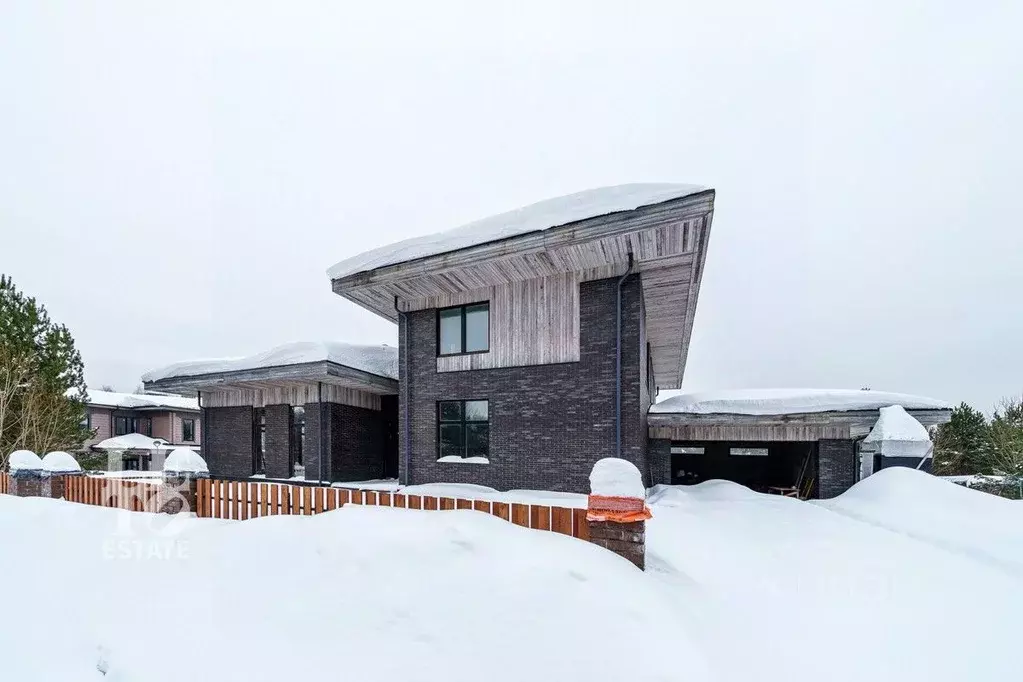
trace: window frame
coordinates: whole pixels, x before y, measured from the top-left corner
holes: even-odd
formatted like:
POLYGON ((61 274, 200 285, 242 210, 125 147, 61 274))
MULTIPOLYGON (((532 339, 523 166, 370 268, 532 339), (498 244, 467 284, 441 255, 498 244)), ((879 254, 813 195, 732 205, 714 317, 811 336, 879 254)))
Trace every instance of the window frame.
POLYGON ((131 433, 131 418, 124 415, 115 415, 113 419, 114 420, 113 429, 113 436, 116 437, 122 436, 131 433), (123 431, 119 433, 120 426, 123 422, 123 431))
POLYGON ((261 474, 265 475, 266 471, 265 453, 266 422, 265 407, 254 407, 252 411, 252 429, 253 433, 252 444, 252 467, 253 475, 261 474))
MULTIPOLYGON (((491 308, 489 300, 443 307, 436 310, 436 349, 437 357, 449 357, 489 353, 491 348, 491 308), (487 310, 487 340, 485 349, 469 351, 465 350, 467 343, 467 320, 466 309, 472 307, 477 307, 485 305, 487 310), (441 328, 441 320, 443 312, 452 310, 460 310, 460 352, 442 353, 441 328)), ((442 402, 455 402, 453 401, 438 401, 442 402)))
POLYGON ((188 419, 183 417, 182 422, 182 441, 192 443, 196 442, 195 433, 195 418, 188 419), (191 430, 191 437, 188 437, 188 430, 191 430), (186 431, 186 424, 190 426, 186 431))
POLYGON ((490 456, 490 444, 491 412, 488 398, 468 398, 466 399, 438 400, 435 407, 436 423, 435 437, 436 447, 436 458, 438 462, 442 457, 455 456, 442 454, 441 431, 443 426, 457 425, 461 427, 462 433, 462 460, 468 459, 472 457, 482 457, 489 460, 490 456), (468 426, 485 424, 487 428, 487 446, 486 455, 468 455, 468 426), (467 420, 466 403, 483 402, 487 404, 487 417, 486 421, 478 420, 467 420), (456 420, 441 420, 441 406, 447 403, 458 403, 460 407, 460 418, 456 420))

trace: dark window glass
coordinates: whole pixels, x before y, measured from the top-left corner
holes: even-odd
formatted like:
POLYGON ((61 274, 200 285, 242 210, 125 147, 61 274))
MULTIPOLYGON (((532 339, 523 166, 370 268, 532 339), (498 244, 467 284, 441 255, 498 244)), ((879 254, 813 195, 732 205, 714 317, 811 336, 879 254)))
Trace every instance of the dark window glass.
POLYGON ((462 401, 447 401, 440 403, 440 421, 462 421, 462 401))
POLYGON ((305 433, 305 408, 302 406, 291 406, 291 413, 290 446, 290 451, 292 467, 303 464, 304 445, 305 433))
POLYGON ((487 400, 470 400, 468 401, 443 401, 438 403, 438 457, 489 457, 489 404, 487 400))
POLYGON ((149 417, 140 419, 141 425, 141 429, 135 429, 139 432, 142 433, 148 437, 152 437, 152 421, 149 417))
POLYGON ((253 474, 265 474, 265 445, 266 433, 265 412, 263 408, 255 408, 253 411, 253 474))
POLYGON ((438 355, 449 355, 478 352, 485 352, 489 350, 489 302, 439 309, 438 314, 438 355))
POLYGON ((129 419, 126 417, 114 417, 114 435, 117 436, 126 435, 129 431, 129 419))
POLYGON ((466 306, 465 311, 465 352, 474 352, 487 351, 489 347, 489 304, 466 306))
POLYGON ((183 427, 183 441, 188 442, 193 442, 195 439, 195 419, 186 419, 182 421, 183 427))
POLYGON ((439 311, 439 352, 442 355, 462 353, 462 308, 452 308, 439 311))

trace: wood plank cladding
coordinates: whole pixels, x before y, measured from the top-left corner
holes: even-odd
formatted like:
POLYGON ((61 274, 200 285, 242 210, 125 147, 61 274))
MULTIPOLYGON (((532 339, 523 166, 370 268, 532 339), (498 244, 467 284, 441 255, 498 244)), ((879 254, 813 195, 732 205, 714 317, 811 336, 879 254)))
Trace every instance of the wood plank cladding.
MULTIPOLYGON (((318 396, 317 383, 297 383, 284 385, 268 385, 260 387, 240 388, 229 390, 202 392, 202 407, 265 406, 279 404, 300 405, 316 402, 318 396)), ((331 402, 377 410, 381 410, 381 395, 337 385, 323 383, 322 389, 322 401, 331 402)))
POLYGON ((651 438, 681 441, 753 441, 757 442, 786 441, 815 441, 819 439, 840 439, 845 440, 850 438, 850 425, 775 424, 777 425, 690 425, 670 427, 649 427, 648 431, 651 438))
POLYGON ((518 282, 445 297, 435 297, 415 302, 417 309, 434 308, 486 300, 490 302, 490 352, 437 357, 437 372, 444 372, 574 362, 580 359, 579 277, 576 272, 518 282))

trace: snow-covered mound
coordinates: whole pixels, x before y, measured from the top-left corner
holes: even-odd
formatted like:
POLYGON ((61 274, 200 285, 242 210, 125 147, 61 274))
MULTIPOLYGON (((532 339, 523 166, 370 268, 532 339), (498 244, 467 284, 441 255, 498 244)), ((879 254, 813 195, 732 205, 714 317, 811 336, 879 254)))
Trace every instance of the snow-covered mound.
POLYGON ((36 453, 28 450, 18 450, 11 453, 8 459, 8 467, 11 472, 26 470, 41 470, 43 467, 42 461, 36 453))
POLYGON ((726 390, 676 395, 651 406, 650 413, 713 414, 769 415, 794 414, 837 411, 859 411, 874 410, 893 405, 899 405, 906 409, 951 409, 951 405, 941 400, 906 394, 869 390, 827 389, 758 389, 726 390))
POLYGON ((564 196, 553 198, 480 220, 446 231, 408 239, 359 254, 335 264, 326 272, 331 279, 339 279, 349 275, 389 265, 422 258, 564 225, 589 218, 630 210, 681 198, 704 191, 705 187, 682 184, 652 183, 639 183, 590 189, 564 196))
POLYGON ((1023 503, 976 491, 909 468, 891 466, 861 481, 836 498, 814 502, 820 506, 862 521, 957 552, 964 553, 976 559, 1023 571, 1023 503))
POLYGON ((703 502, 716 501, 738 501, 758 499, 761 495, 740 484, 724 480, 715 479, 692 485, 672 485, 660 484, 656 485, 647 492, 647 503, 651 505, 678 507, 697 505, 703 502))
POLYGON ((143 382, 152 382, 175 377, 186 377, 199 375, 286 366, 326 361, 392 379, 398 379, 398 348, 384 344, 370 345, 341 342, 296 342, 275 347, 267 351, 246 357, 197 360, 180 362, 146 372, 142 377, 143 382))
POLYGON ((196 452, 190 448, 176 448, 169 453, 164 463, 163 470, 167 472, 181 473, 208 474, 209 472, 208 466, 204 459, 196 452))
POLYGON ((641 475, 635 464, 623 459, 610 457, 601 459, 594 464, 589 477, 591 493, 595 495, 618 497, 645 498, 645 492, 641 475))

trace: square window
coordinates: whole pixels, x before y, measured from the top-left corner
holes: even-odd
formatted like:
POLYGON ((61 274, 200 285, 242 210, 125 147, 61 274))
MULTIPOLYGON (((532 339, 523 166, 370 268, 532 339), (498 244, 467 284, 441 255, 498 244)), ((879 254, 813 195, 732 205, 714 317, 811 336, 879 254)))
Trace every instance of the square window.
POLYGON ((438 458, 461 458, 474 457, 489 458, 489 402, 485 400, 469 400, 465 401, 438 401, 438 430, 437 434, 438 458))
POLYGON ((469 353, 485 352, 489 351, 489 302, 439 309, 437 323, 437 352, 439 356, 469 353))

